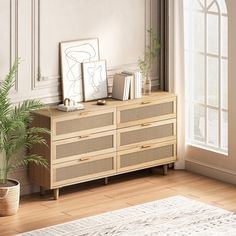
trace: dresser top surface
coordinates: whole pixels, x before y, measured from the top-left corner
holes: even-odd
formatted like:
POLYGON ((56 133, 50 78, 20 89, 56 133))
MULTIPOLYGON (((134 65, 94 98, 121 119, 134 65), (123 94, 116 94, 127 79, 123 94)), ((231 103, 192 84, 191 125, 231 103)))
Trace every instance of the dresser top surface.
POLYGON ((147 96, 143 96, 142 98, 124 101, 117 100, 109 98, 105 99, 106 101, 106 105, 97 105, 96 102, 98 101, 82 102, 84 104, 85 108, 82 110, 78 110, 70 112, 66 112, 57 110, 56 106, 50 106, 46 108, 35 111, 33 112, 36 114, 49 117, 57 117, 64 116, 70 114, 75 114, 87 111, 92 111, 107 110, 113 108, 120 107, 128 105, 133 105, 141 103, 144 101, 155 101, 176 97, 176 95, 172 93, 166 92, 152 92, 151 94, 147 96))

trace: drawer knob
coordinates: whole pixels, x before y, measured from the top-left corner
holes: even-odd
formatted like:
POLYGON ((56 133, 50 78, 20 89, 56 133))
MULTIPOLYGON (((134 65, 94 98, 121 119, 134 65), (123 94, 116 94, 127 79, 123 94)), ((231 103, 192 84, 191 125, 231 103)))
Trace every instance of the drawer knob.
POLYGON ((152 125, 149 123, 144 123, 140 125, 143 127, 152 125))
POLYGON ((90 136, 86 135, 82 136, 83 135, 79 136, 79 140, 80 139, 88 138, 90 136))
POLYGON ((84 158, 80 158, 79 160, 80 162, 87 161, 91 158, 86 157, 84 158))
POLYGON ((87 112, 83 112, 79 113, 79 115, 84 116, 89 114, 88 110, 87 112))
POLYGON ((150 145, 142 145, 141 148, 142 149, 150 148, 152 146, 150 145))
POLYGON ((149 101, 143 101, 141 104, 143 105, 152 103, 149 101))

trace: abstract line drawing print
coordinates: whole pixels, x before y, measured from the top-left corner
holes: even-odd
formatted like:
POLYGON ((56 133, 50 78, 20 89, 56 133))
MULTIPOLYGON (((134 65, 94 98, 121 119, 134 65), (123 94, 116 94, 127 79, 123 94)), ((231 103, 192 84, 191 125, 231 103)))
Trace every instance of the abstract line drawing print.
POLYGON ((107 97, 108 93, 107 87, 106 68, 106 62, 107 61, 104 60, 100 61, 87 63, 83 63, 83 70, 84 90, 84 97, 85 101, 93 100, 107 97))
POLYGON ((63 99, 68 98, 75 100, 77 102, 83 101, 82 80, 81 63, 86 62, 95 61, 99 59, 98 44, 98 39, 91 39, 89 40, 75 41, 73 42, 61 43, 62 68, 63 94, 63 99))

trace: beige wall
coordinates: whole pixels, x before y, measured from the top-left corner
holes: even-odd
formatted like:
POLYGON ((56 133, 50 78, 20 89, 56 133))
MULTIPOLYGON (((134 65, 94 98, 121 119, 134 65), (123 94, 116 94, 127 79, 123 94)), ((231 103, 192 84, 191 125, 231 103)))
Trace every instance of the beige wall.
POLYGON ((229 92, 228 96, 229 106, 229 152, 228 156, 208 151, 205 151, 201 149, 188 146, 185 154, 186 160, 186 168, 193 171, 207 175, 236 184, 236 107, 235 103, 236 99, 236 94, 235 90, 236 86, 236 68, 235 64, 236 60, 236 29, 235 25, 236 17, 235 13, 236 5, 236 0, 226 0, 227 5, 228 9, 229 23, 229 83, 229 92))
MULTIPOLYGON (((146 30, 152 26, 156 28, 157 10, 157 0, 152 0, 66 0, 0 0, 0 29, 1 33, 0 54, 0 78, 3 78, 15 57, 21 57, 23 61, 20 66, 16 89, 17 93, 13 95, 14 102, 29 98, 38 98, 43 99, 46 103, 60 101, 60 85, 61 83, 59 73, 59 42, 70 40, 84 39, 94 37, 98 37, 100 46, 100 57, 107 60, 108 72, 109 79, 116 72, 125 68, 136 68, 137 59, 142 54, 146 41, 146 30)), ((153 74, 154 83, 157 83, 157 75, 153 74)))
MULTIPOLYGON (((61 82, 59 74, 59 42, 63 41, 98 37, 100 46, 100 57, 107 60, 109 82, 115 72, 126 69, 136 68, 138 56, 142 55, 143 50, 147 39, 146 30, 151 27, 157 28, 157 3, 159 0, 46 0, 0 0, 0 81, 4 76, 16 57, 20 57, 22 60, 16 80, 16 85, 12 95, 13 102, 19 102, 25 99, 40 99, 47 103, 53 103, 61 101, 61 82)), ((23 192, 30 192, 32 187, 29 183, 26 170, 22 169, 13 175, 20 179, 23 186, 23 192)), ((158 82, 157 73, 153 72, 153 84, 157 86, 158 82)))

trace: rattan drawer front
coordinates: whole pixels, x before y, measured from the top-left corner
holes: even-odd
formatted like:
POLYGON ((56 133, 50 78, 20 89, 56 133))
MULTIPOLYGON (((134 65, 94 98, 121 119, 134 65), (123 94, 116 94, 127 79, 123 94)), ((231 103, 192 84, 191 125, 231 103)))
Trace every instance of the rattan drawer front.
POLYGON ((138 148, 133 149, 121 152, 118 153, 118 157, 117 162, 118 172, 123 172, 134 169, 140 169, 151 166, 160 165, 170 162, 174 162, 176 159, 176 146, 175 141, 171 141, 173 142, 166 142, 161 144, 149 145, 144 145, 138 148))
POLYGON ((72 138, 70 139, 57 141, 53 143, 53 163, 58 163, 73 160, 78 157, 83 157, 89 155, 99 155, 105 153, 114 152, 116 147, 116 138, 115 131, 111 131, 109 132, 103 132, 98 134, 94 134, 89 136, 80 136, 76 138, 72 138))
POLYGON ((149 121, 156 121, 160 120, 173 118, 176 117, 176 98, 172 98, 164 101, 152 101, 142 102, 141 104, 129 106, 120 107, 118 110, 117 115, 118 127, 124 127, 132 125, 138 124, 149 121))
POLYGON ((116 163, 115 154, 108 154, 110 155, 100 156, 96 156, 78 159, 78 160, 66 163, 54 165, 53 168, 53 186, 59 186, 68 185, 74 182, 78 183, 81 182, 89 180, 96 179, 100 177, 107 176, 116 172, 116 163))
POLYGON ((108 111, 91 112, 85 112, 77 113, 74 115, 64 117, 60 118, 54 119, 53 124, 53 133, 52 131, 53 136, 53 140, 63 139, 66 138, 73 137, 79 134, 95 133, 97 132, 115 129, 116 125, 116 116, 115 109, 111 109, 108 111))
POLYGON ((120 129, 118 130, 117 135, 117 142, 118 150, 121 150, 134 147, 142 143, 144 144, 147 143, 154 143, 164 141, 172 140, 176 138, 176 122, 175 118, 170 120, 151 123, 145 123, 138 126, 131 127, 120 129))

